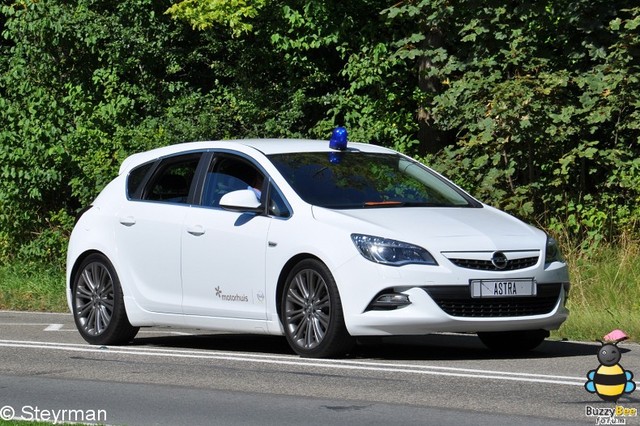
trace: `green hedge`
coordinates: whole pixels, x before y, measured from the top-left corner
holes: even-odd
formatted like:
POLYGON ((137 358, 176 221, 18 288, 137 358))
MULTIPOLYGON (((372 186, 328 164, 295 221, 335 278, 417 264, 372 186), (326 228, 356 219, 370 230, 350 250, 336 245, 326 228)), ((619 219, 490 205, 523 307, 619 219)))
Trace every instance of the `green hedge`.
POLYGON ((637 235, 640 200, 640 9, 634 1, 562 0, 518 3, 435 0, 399 3, 390 8, 385 0, 236 2, 204 0, 185 2, 138 0, 112 2, 95 0, 4 2, 0 12, 0 262, 18 257, 60 262, 75 212, 88 203, 115 174, 121 160, 133 152, 187 140, 254 137, 328 137, 334 125, 347 125, 352 139, 390 146, 426 160, 482 200, 584 244, 585 250, 604 239, 612 241, 621 234, 637 235))

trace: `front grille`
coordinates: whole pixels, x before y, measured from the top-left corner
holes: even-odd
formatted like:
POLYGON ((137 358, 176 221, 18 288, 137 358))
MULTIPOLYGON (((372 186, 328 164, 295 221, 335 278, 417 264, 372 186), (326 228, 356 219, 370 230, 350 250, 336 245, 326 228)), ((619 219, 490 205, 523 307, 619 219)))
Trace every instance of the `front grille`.
POLYGON ((511 317, 549 314, 557 304, 561 288, 560 282, 550 284, 537 284, 537 296, 527 297, 492 298, 471 298, 469 286, 431 286, 423 288, 442 310, 451 316, 460 317, 511 317))
POLYGON ((529 257, 525 258, 515 259, 508 260, 506 267, 499 269, 493 264, 491 260, 463 259, 448 259, 458 267, 477 270, 498 271, 510 271, 527 268, 535 265, 538 261, 538 257, 529 257))

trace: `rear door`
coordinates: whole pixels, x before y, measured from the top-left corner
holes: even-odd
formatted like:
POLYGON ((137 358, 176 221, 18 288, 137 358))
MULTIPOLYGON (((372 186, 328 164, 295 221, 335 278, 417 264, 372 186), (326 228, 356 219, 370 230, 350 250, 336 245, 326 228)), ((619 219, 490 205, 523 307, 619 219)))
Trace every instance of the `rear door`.
POLYGON ((134 296, 140 307, 151 312, 166 313, 182 313, 181 254, 181 236, 184 221, 187 215, 195 189, 195 175, 203 153, 191 153, 165 158, 151 168, 143 178, 136 175, 136 170, 131 172, 129 179, 141 179, 145 182, 137 189, 128 184, 135 193, 129 194, 130 201, 119 211, 115 234, 116 242, 122 263, 128 266, 128 274, 133 283, 134 296))

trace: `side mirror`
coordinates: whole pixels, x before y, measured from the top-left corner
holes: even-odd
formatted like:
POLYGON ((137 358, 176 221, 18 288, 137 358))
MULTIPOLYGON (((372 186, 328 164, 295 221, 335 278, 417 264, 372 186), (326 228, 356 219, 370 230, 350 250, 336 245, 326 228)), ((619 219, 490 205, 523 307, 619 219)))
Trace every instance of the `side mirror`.
POLYGON ((249 212, 262 213, 263 208, 254 191, 250 189, 243 189, 230 192, 221 197, 219 206, 227 210, 242 212, 249 212))

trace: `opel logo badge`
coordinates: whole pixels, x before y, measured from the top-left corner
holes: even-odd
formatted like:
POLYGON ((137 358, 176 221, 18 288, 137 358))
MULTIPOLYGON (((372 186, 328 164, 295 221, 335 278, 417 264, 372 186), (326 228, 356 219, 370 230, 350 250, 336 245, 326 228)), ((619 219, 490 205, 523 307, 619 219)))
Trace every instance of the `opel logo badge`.
POLYGON ((494 265, 496 269, 502 270, 506 268, 508 263, 508 260, 504 253, 497 251, 498 252, 494 252, 491 261, 493 265, 494 265))

